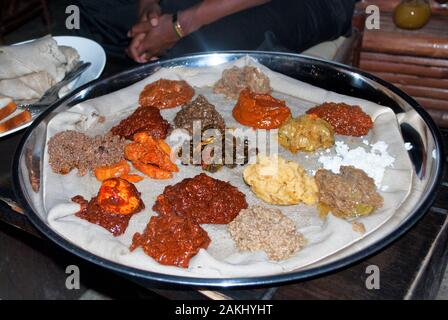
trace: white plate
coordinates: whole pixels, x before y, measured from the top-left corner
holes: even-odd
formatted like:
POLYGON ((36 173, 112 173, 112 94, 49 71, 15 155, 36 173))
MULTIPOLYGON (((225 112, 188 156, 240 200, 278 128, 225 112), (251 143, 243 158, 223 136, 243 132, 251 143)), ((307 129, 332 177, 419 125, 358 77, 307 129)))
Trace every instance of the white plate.
MULTIPOLYGON (((81 86, 89 82, 98 78, 101 74, 105 66, 106 60, 106 55, 104 49, 96 42, 87 38, 72 36, 56 36, 52 37, 57 41, 58 45, 63 45, 72 47, 77 50, 80 56, 80 60, 91 63, 91 66, 76 79, 70 83, 67 87, 70 90, 64 93, 67 94, 81 86)), ((30 122, 0 134, 0 138, 21 130, 29 126, 32 122, 31 120, 30 122)), ((17 45, 30 42, 35 40, 26 41, 14 44, 17 45)), ((10 116, 11 117, 18 113, 20 111, 17 111, 10 116)))

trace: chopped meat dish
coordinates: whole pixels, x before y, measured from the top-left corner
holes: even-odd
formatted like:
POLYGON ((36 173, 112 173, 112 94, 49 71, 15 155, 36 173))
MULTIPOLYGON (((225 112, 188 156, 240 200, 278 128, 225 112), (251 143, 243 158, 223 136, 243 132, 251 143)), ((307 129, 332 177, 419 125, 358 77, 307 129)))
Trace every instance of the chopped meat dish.
POLYGON ((177 165, 172 162, 170 157, 172 152, 168 144, 163 140, 159 140, 152 138, 147 132, 141 132, 134 135, 134 141, 125 147, 125 157, 130 160, 135 168, 141 172, 154 179, 168 179, 172 177, 172 172, 179 172, 177 165))
POLYGON ((370 129, 373 128, 373 122, 370 116, 363 111, 359 106, 353 106, 343 103, 328 103, 328 102, 312 108, 307 111, 307 114, 313 114, 326 121, 331 124, 337 134, 357 137, 367 135, 370 129))
POLYGON ((188 217, 197 223, 202 224, 227 224, 237 216, 241 209, 247 208, 247 203, 245 199, 245 195, 236 188, 227 182, 212 178, 207 175, 202 173, 192 178, 187 178, 176 184, 171 186, 167 186, 162 194, 158 196, 155 204, 152 209, 162 215, 166 215, 173 214, 188 217))
POLYGON ((214 129, 225 130, 225 122, 222 116, 216 111, 215 106, 208 102, 208 100, 202 95, 198 95, 198 97, 193 101, 183 106, 181 110, 177 113, 174 119, 174 123, 177 128, 182 128, 187 130, 191 136, 193 134, 193 130, 194 122, 198 120, 198 128, 199 132, 208 129, 214 129))
POLYGON ((194 95, 194 89, 186 82, 182 80, 173 80, 161 79, 147 85, 140 94, 139 102, 142 107, 154 107, 159 109, 172 108, 182 105, 190 101, 194 95))
POLYGON ((80 204, 81 208, 75 215, 90 222, 101 226, 116 236, 120 235, 124 233, 133 214, 137 213, 144 209, 144 204, 140 197, 140 194, 132 183, 119 178, 113 178, 104 181, 102 184, 97 196, 88 201, 79 195, 72 198, 72 201, 80 204))
POLYGON ((129 174, 130 170, 130 166, 126 160, 121 160, 120 162, 110 165, 106 166, 102 166, 95 168, 94 172, 95 176, 99 181, 103 181, 111 178, 125 176, 129 174))
POLYGON ((334 132, 332 127, 328 122, 313 115, 304 115, 297 118, 291 118, 284 123, 279 129, 278 136, 279 143, 293 153, 300 151, 311 152, 321 148, 326 148, 331 147, 334 143, 334 132))
POLYGON ((377 191, 374 180, 367 175, 364 171, 350 166, 341 166, 339 175, 328 170, 322 169, 317 171, 315 178, 319 191, 319 208, 321 215, 325 216, 330 210, 336 217, 347 218, 369 215, 376 209, 382 207, 383 203, 383 199, 377 191))
POLYGON ((98 167, 111 165, 120 162, 124 157, 124 148, 127 143, 123 138, 109 134, 102 136, 90 137, 83 133, 71 130, 56 133, 48 142, 49 163, 54 173, 65 174, 76 168, 78 169, 78 175, 83 176, 88 172, 93 170, 98 167))
MULTIPOLYGON (((195 140, 191 139, 185 142, 182 148, 179 149, 178 155, 181 160, 183 165, 189 165, 189 164, 201 166, 203 170, 214 173, 225 167, 232 169, 239 165, 244 165, 249 162, 249 158, 252 154, 249 149, 249 144, 247 139, 241 139, 227 132, 225 134, 221 132, 219 135, 211 137, 210 139, 204 139, 199 143, 195 144, 195 140), (195 158, 195 154, 200 155, 200 160, 196 163, 195 158), (182 154, 186 151, 189 151, 189 153, 182 154), (232 153, 227 156, 227 152, 232 153)), ((256 156, 256 148, 253 153, 256 156)))
POLYGON ((169 133, 170 127, 169 123, 161 116, 159 109, 152 107, 141 107, 137 108, 135 112, 115 126, 111 130, 112 134, 120 136, 130 140, 132 140, 134 134, 141 132, 146 132, 155 139, 165 139, 169 133))
POLYGON ((233 99, 237 99, 241 91, 246 88, 249 88, 252 92, 262 94, 269 94, 271 91, 270 82, 269 78, 256 67, 248 66, 241 68, 235 66, 222 72, 222 77, 214 86, 214 92, 226 95, 226 97, 233 99))
POLYGON ((254 206, 247 209, 243 209, 240 213, 228 226, 228 230, 237 247, 243 251, 265 251, 270 259, 279 261, 289 258, 305 246, 306 241, 302 235, 296 231, 294 222, 283 214, 279 209, 272 209, 259 206, 254 206))
POLYGON ((142 234, 138 233, 134 234, 132 243, 130 250, 132 251, 141 246, 145 253, 163 265, 170 265, 187 268, 192 257, 196 255, 201 248, 206 249, 210 242, 207 232, 196 223, 187 217, 172 215, 163 215, 159 216, 153 216, 142 234))

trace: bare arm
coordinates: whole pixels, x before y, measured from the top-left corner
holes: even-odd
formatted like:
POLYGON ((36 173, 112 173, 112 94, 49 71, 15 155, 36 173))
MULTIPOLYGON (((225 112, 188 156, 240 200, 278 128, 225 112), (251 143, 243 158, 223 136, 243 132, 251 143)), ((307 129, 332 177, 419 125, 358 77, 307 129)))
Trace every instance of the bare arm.
MULTIPOLYGON (((150 8, 160 8, 155 0, 141 0, 140 5, 142 19, 137 24, 133 26, 128 35, 133 38, 131 43, 128 48, 128 54, 136 61, 141 63, 146 62, 149 58, 158 56, 168 49, 174 46, 179 39, 173 28, 172 21, 172 15, 168 14, 160 15, 160 12, 156 10, 150 10, 145 13, 145 6, 141 4, 144 2, 150 8)), ((270 0, 204 0, 198 4, 178 13, 178 20, 185 35, 189 34, 194 32, 203 26, 214 22, 226 16, 254 7, 270 2, 270 0)))
POLYGON ((218 0, 204 0, 199 4, 179 13, 179 22, 186 34, 189 34, 208 24, 215 22, 226 16, 257 6, 270 2, 270 0, 224 0, 226 1, 218 0))

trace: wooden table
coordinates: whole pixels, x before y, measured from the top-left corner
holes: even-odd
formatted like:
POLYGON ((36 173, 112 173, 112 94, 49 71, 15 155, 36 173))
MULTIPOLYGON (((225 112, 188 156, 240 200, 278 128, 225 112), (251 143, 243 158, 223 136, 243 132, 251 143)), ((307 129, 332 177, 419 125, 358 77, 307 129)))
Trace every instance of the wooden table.
POLYGON ((391 12, 392 6, 376 0, 362 2, 363 6, 372 3, 377 3, 381 10, 380 30, 365 30, 360 59, 360 68, 370 72, 387 81, 391 82, 416 99, 421 105, 427 109, 440 126, 448 127, 448 6, 444 9, 439 5, 428 24, 420 30, 404 30, 395 26, 391 12))
MULTIPOLYGON (((148 289, 164 297, 172 299, 346 299, 430 299, 436 296, 448 259, 448 175, 445 174, 444 183, 441 188, 438 199, 432 208, 419 223, 400 239, 379 253, 340 271, 316 279, 270 288, 253 288, 245 290, 198 290, 186 288, 157 287, 152 283, 138 283, 148 289), (375 265, 379 267, 381 274, 380 290, 366 290, 365 281, 367 277, 366 268, 370 265, 375 265)), ((20 133, 4 139, 0 140, 0 148, 4 156, 0 157, 0 196, 13 197, 10 180, 10 168, 13 152, 20 138, 20 133)), ((49 247, 49 252, 53 252, 55 245, 45 239, 30 225, 25 216, 14 211, 0 200, 0 220, 10 225, 14 225, 26 234, 36 235, 36 241, 41 241, 43 245, 49 247)), ((90 273, 100 272, 99 267, 92 266, 90 273)), ((118 279, 116 275, 110 273, 111 284, 118 279)), ((30 271, 38 275, 40 271, 30 267, 30 271)), ((448 142, 448 131, 444 131, 445 142, 448 142)))

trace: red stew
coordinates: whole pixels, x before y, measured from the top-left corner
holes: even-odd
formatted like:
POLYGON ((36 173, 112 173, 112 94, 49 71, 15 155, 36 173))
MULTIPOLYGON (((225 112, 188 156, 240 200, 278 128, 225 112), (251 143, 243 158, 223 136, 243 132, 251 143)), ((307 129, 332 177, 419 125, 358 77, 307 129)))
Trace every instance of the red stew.
POLYGON ((103 208, 98 204, 97 197, 92 198, 90 201, 85 200, 82 196, 79 195, 72 198, 71 200, 76 203, 80 204, 81 208, 75 215, 80 218, 88 221, 91 223, 96 224, 104 228, 110 232, 115 236, 118 236, 124 233, 128 225, 130 218, 133 216, 131 215, 114 214, 103 210, 103 208))
POLYGON ((104 181, 97 196, 88 201, 81 196, 76 196, 71 199, 74 202, 80 204, 81 208, 75 215, 90 222, 101 226, 116 236, 120 235, 124 233, 133 214, 137 213, 144 209, 144 204, 140 198, 140 194, 132 183, 119 178, 112 178, 104 181))
POLYGON ((206 249, 210 242, 207 232, 196 223, 189 218, 175 215, 164 215, 160 216, 153 216, 142 234, 138 233, 134 234, 133 241, 130 250, 132 251, 141 246, 145 253, 160 263, 166 265, 172 265, 186 268, 189 264, 190 259, 197 254, 201 248, 206 249))
POLYGON ((238 189, 227 182, 212 178, 203 173, 192 178, 188 178, 172 186, 167 186, 162 194, 158 196, 155 204, 152 209, 162 215, 176 215, 189 217, 198 224, 226 224, 230 222, 239 214, 240 210, 244 209, 248 207, 245 197, 238 189))
POLYGON ((120 136, 130 140, 132 140, 135 133, 142 132, 147 132, 151 136, 156 139, 165 139, 168 134, 170 127, 169 123, 161 116, 159 109, 152 107, 138 107, 136 111, 117 125, 111 129, 112 134, 120 136))
POLYGON ((140 97, 139 101, 141 106, 148 107, 155 107, 159 109, 171 108, 179 106, 190 102, 194 94, 194 90, 187 82, 183 81, 161 79, 147 85, 140 94, 140 97))
POLYGON ((337 134, 357 137, 366 135, 373 126, 373 122, 369 115, 362 111, 362 109, 358 106, 353 106, 343 103, 325 103, 307 110, 307 114, 313 114, 325 120, 331 124, 337 134))

